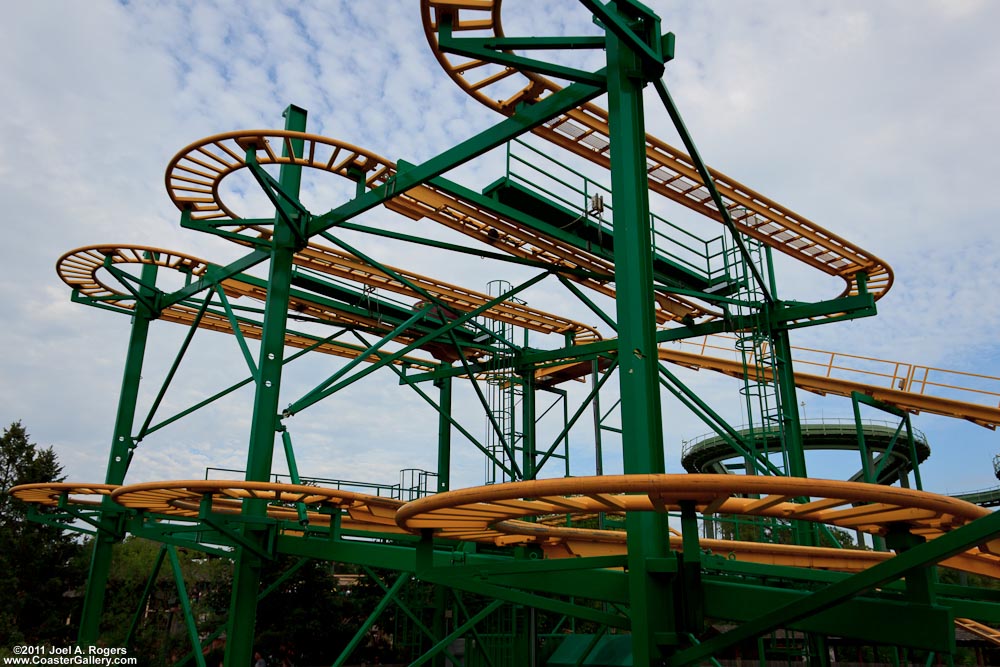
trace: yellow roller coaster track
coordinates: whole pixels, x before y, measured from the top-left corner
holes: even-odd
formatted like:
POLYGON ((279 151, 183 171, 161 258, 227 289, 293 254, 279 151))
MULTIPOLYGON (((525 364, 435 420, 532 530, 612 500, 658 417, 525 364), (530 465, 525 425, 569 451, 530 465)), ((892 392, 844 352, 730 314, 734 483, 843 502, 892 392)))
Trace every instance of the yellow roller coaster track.
POLYGON ((201 503, 207 497, 211 498, 211 512, 226 514, 240 514, 243 499, 258 498, 268 501, 268 516, 277 520, 300 521, 296 506, 299 502, 308 508, 305 514, 308 523, 314 525, 329 525, 332 515, 318 511, 324 508, 334 508, 345 513, 340 525, 343 529, 389 533, 405 533, 395 524, 394 515, 403 502, 395 499, 330 488, 275 483, 222 480, 185 480, 121 486, 103 484, 87 485, 71 483, 46 483, 19 485, 9 492, 22 501, 55 507, 65 502, 83 507, 99 505, 102 497, 109 496, 121 506, 171 517, 196 518, 201 510, 201 503))
MULTIPOLYGON (((131 309, 134 303, 133 295, 102 278, 101 271, 107 261, 120 268, 126 265, 154 264, 184 272, 195 278, 203 277, 209 266, 207 262, 193 256, 153 247, 96 245, 78 249, 65 254, 57 263, 57 271, 65 283, 81 294, 110 305, 131 309)), ((362 285, 376 287, 420 300, 423 295, 396 279, 334 249, 312 245, 296 255, 293 261, 299 266, 362 285)), ((578 343, 592 342, 601 338, 593 327, 519 304, 503 302, 483 312, 487 317, 543 333, 571 333, 578 343)), ((487 303, 492 297, 400 269, 388 268, 459 311, 473 310, 487 303)), ((307 315, 334 324, 384 329, 375 316, 369 318, 343 312, 304 298, 292 297, 288 307, 299 316, 307 315)), ((246 297, 263 302, 266 298, 266 289, 237 279, 222 281, 222 287, 228 297, 246 297)), ((189 326, 197 320, 197 308, 176 303, 162 312, 160 319, 189 326)), ((223 315, 206 312, 198 323, 201 328, 228 333, 233 333, 231 321, 223 315)), ((359 353, 356 348, 332 341, 317 348, 321 352, 354 359, 359 353)), ((286 344, 304 349, 316 341, 291 333, 286 335, 286 344)), ((240 329, 244 336, 259 340, 262 327, 253 323, 241 322, 240 329)), ((428 371, 433 363, 407 355, 398 361, 428 371)), ((376 361, 383 354, 375 353, 367 361, 376 361)), ((396 340, 408 343, 409 337, 402 335, 396 340)))
MULTIPOLYGON (((858 392, 912 413, 923 412, 967 420, 993 430, 1000 422, 1000 378, 842 353, 793 346, 796 386, 815 393, 845 396, 858 392), (816 372, 802 372, 803 367, 816 372)), ((751 360, 747 363, 740 359, 732 338, 724 336, 713 336, 700 339, 683 341, 659 348, 658 355, 662 360, 694 369, 706 369, 741 379, 748 372, 757 380, 758 366, 751 360)), ((765 367, 761 372, 764 380, 771 381, 771 371, 765 367)))
MULTIPOLYGON (((887 292, 893 281, 892 269, 883 260, 720 172, 709 169, 731 216, 740 231, 798 260, 847 282, 843 294, 857 294, 856 275, 863 270, 868 276, 868 288, 877 299, 887 292)), ((427 39, 436 57, 449 76, 466 92, 485 105, 505 115, 512 115, 519 104, 536 102, 561 89, 560 85, 536 73, 494 65, 481 60, 453 56, 442 51, 438 41, 439 19, 447 13, 454 31, 470 31, 488 36, 504 37, 501 19, 501 0, 421 0, 421 15, 427 39)), ((717 221, 722 220, 689 155, 648 134, 645 142, 646 164, 650 189, 717 221)), ((588 103, 548 122, 534 130, 536 134, 599 165, 610 167, 608 112, 596 104, 588 103)))
MULTIPOLYGON (((989 512, 966 502, 922 492, 866 484, 790 478, 722 477, 714 475, 642 475, 540 480, 474 488, 440 494, 408 503, 390 498, 330 488, 277 483, 222 480, 186 480, 143 483, 118 487, 106 484, 56 483, 26 484, 9 489, 13 496, 25 502, 55 507, 66 504, 94 509, 106 496, 125 508, 168 518, 197 518, 207 498, 213 513, 239 514, 244 500, 257 499, 267 501, 270 519, 329 526, 332 511, 341 512, 340 529, 386 534, 435 529, 440 536, 504 545, 534 543, 540 545, 548 558, 580 557, 626 553, 626 534, 621 531, 559 527, 504 517, 542 517, 553 514, 586 514, 593 511, 676 511, 681 500, 694 500, 703 514, 723 513, 802 519, 879 533, 889 524, 907 524, 911 532, 931 538, 989 512), (820 496, 806 505, 789 502, 795 495, 810 492, 820 496), (733 493, 765 493, 764 498, 733 498, 733 493), (872 504, 853 506, 864 498, 872 504)), ((856 573, 893 557, 891 553, 701 538, 700 548, 746 562, 856 573)), ((1000 539, 941 561, 946 567, 994 578, 1000 573, 1000 539)), ((1000 631, 968 618, 955 618, 955 625, 1000 646, 1000 631)), ((668 538, 672 549, 681 548, 681 536, 672 533, 668 538)), ((292 528, 284 534, 301 535, 302 531, 292 528)))
MULTIPOLYGON (((713 554, 745 562, 847 572, 859 572, 893 556, 888 552, 822 547, 810 547, 772 543, 701 538, 698 545, 713 554)), ((627 533, 620 530, 603 530, 543 525, 531 522, 514 520, 497 523, 495 528, 504 535, 495 538, 496 544, 506 544, 529 537, 542 548, 548 558, 569 558, 626 554, 627 533)), ((993 578, 998 577, 997 562, 979 553, 967 552, 941 562, 947 567, 993 578)), ((672 550, 681 550, 681 535, 671 535, 669 539, 672 550)), ((565 521, 565 515, 559 515, 560 521, 565 521)))
MULTIPOLYGON (((718 505, 725 490, 688 487, 667 492, 646 491, 644 495, 623 495, 610 490, 577 496, 585 488, 575 483, 599 478, 543 480, 544 496, 522 501, 514 484, 495 485, 474 489, 440 494, 407 504, 392 498, 323 487, 226 480, 186 480, 162 481, 120 486, 101 484, 59 483, 26 484, 11 488, 10 493, 22 501, 54 507, 64 503, 93 508, 107 495, 123 507, 167 517, 196 518, 207 496, 213 512, 238 515, 243 501, 254 497, 269 502, 268 515, 273 519, 300 522, 296 504, 303 504, 308 524, 329 526, 331 514, 319 511, 325 508, 344 512, 340 525, 345 529, 385 533, 412 532, 431 517, 439 526, 472 519, 477 525, 440 529, 439 536, 502 545, 534 543, 540 545, 550 559, 626 553, 624 531, 572 528, 501 518, 510 514, 545 516, 554 512, 561 515, 581 513, 580 504, 597 498, 596 507, 620 506, 618 510, 675 510, 677 499, 695 499, 704 512, 713 502, 718 505), (421 511, 432 498, 447 498, 435 510, 421 511), (470 505, 467 491, 486 499, 470 505), (447 505, 459 492, 467 496, 453 506, 447 505)), ((893 557, 891 553, 703 538, 699 542, 703 549, 747 562, 850 572, 856 572, 893 557)), ((865 515, 870 533, 879 521, 889 522, 902 513, 910 517, 911 531, 932 537, 975 516, 972 510, 956 520, 940 502, 929 508, 921 500, 877 502, 886 487, 836 482, 864 488, 854 490, 854 498, 865 496, 876 502, 865 515)), ((787 493, 758 499, 725 499, 715 513, 779 516, 839 524, 860 516, 843 499, 823 499, 790 508, 774 499, 787 497, 787 493)), ((1000 574, 996 549, 978 548, 942 561, 947 567, 995 578, 1000 574)), ((603 489, 622 489, 621 476, 603 477, 603 489)), ((653 488, 648 480, 632 479, 632 490, 653 488)), ((695 483, 702 475, 665 476, 695 483)), ((681 536, 670 534, 671 547, 679 548, 681 536)), ((954 499, 922 493, 940 500, 950 507, 954 499)))
MULTIPOLYGON (((244 130, 214 135, 187 146, 176 155, 167 167, 165 178, 168 194, 179 210, 188 211, 193 220, 212 221, 214 225, 231 218, 231 231, 268 235, 269 229, 241 224, 241 218, 223 199, 220 186, 224 178, 246 166, 246 150, 254 150, 259 165, 294 164, 338 175, 352 180, 363 179, 368 188, 379 187, 396 174, 396 163, 356 146, 318 135, 280 130, 244 130), (302 141, 302 150, 294 149, 294 140, 302 141), (282 157, 278 147, 283 147, 290 157, 282 157)), ((428 218, 514 256, 572 269, 581 269, 608 276, 608 280, 584 277, 571 273, 566 276, 604 295, 614 297, 615 291, 609 277, 615 273, 611 262, 583 250, 567 246, 485 209, 428 185, 421 185, 402 193, 386 203, 387 208, 415 220, 428 218)), ((674 295, 657 294, 657 317, 660 322, 719 315, 714 311, 674 295)), ((323 254, 327 250, 313 244, 299 255, 315 250, 323 254)))
MULTIPOLYGON (((796 386, 815 393, 847 396, 857 391, 913 413, 923 412, 964 419, 994 430, 1000 422, 1000 378, 810 348, 793 347, 795 365, 818 372, 795 372, 796 386), (931 394, 949 392, 969 400, 931 394), (992 392, 980 387, 985 383, 995 388, 992 392)), ((96 245, 71 251, 57 261, 57 271, 65 283, 82 294, 119 307, 132 308, 132 295, 101 279, 100 271, 108 257, 114 265, 151 263, 185 272, 196 278, 203 276, 210 264, 190 255, 153 247, 96 245)), ((423 297, 405 284, 344 253, 313 244, 295 256, 296 264, 331 276, 418 299, 423 297)), ((695 340, 686 340, 659 349, 660 359, 690 368, 710 370, 739 378, 755 364, 746 365, 737 357, 732 337, 713 336, 695 340)), ((543 333, 573 333, 576 343, 587 343, 601 338, 594 327, 522 305, 504 302, 486 311, 489 317, 543 333)), ((395 272, 460 311, 470 310, 488 302, 490 296, 393 267, 395 272)), ((340 312, 306 299, 293 298, 289 306, 299 315, 308 315, 336 324, 378 327, 378 321, 340 312)), ((265 300, 265 289, 232 278, 221 284, 228 296, 265 300)), ((176 304, 165 310, 160 319, 189 326, 196 321, 197 309, 176 304)), ((198 326, 210 330, 232 334, 231 322, 221 314, 205 313, 198 326)), ((351 359, 358 355, 358 349, 332 341, 317 348, 322 352, 351 359)), ((316 342, 309 338, 288 333, 285 343, 300 350, 316 342)), ((433 362, 409 355, 398 361, 428 371, 433 362)), ((243 335, 255 339, 260 338, 260 326, 245 322, 240 324, 243 335)), ((375 353, 367 361, 375 362, 383 354, 375 353)), ((552 369, 540 369, 539 374, 552 374, 552 369)))
MULTIPOLYGON (((59 259, 56 266, 58 273, 65 283, 82 295, 96 299, 106 304, 130 310, 134 309, 134 299, 131 294, 102 279, 100 272, 108 257, 113 265, 152 264, 189 273, 196 278, 202 276, 208 268, 208 263, 193 256, 153 247, 96 245, 82 248, 69 252, 59 259)), ((232 324, 226 316, 206 311, 198 321, 198 309, 182 304, 175 304, 161 311, 160 320, 190 326, 197 321, 200 328, 223 333, 233 334, 232 324)), ((358 357, 358 348, 330 341, 317 346, 316 351, 351 359, 358 357)), ((237 280, 227 280, 222 283, 223 290, 231 297, 252 294, 253 286, 237 280)), ((315 339, 287 332, 285 339, 286 345, 299 349, 305 349, 316 344, 315 339)), ((431 371, 435 366, 434 362, 414 356, 406 356, 396 362, 431 371)), ((252 322, 240 322, 240 331, 245 337, 260 340, 263 327, 252 322)), ((344 323, 343 318, 317 305, 311 314, 330 317, 334 323, 344 323)), ((366 360, 373 362, 385 355, 377 352, 366 360)))
MULTIPOLYGON (((883 536, 890 526, 906 526, 910 532, 930 539, 991 513, 986 509, 951 497, 902 488, 843 481, 781 477, 754 476, 645 474, 547 479, 474 487, 433 495, 406 504, 396 516, 400 526, 412 531, 431 529, 441 536, 455 538, 496 533, 497 522, 555 514, 572 514, 606 511, 679 511, 681 501, 692 501, 702 514, 735 514, 817 522, 883 536), (806 503, 792 502, 799 497, 818 498, 806 503), (763 495, 759 498, 736 497, 740 495, 763 495)), ((1000 538, 979 546, 977 550, 1000 563, 1000 538)))

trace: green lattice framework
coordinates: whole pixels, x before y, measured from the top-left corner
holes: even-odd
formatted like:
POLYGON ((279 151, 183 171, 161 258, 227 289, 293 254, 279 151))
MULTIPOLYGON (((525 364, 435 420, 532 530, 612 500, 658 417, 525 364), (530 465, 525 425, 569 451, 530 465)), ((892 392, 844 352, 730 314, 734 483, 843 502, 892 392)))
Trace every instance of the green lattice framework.
MULTIPOLYGON (((937 584, 931 566, 995 537, 1000 530, 997 514, 973 521, 926 543, 904 530, 887 530, 896 557, 854 574, 729 560, 701 549, 694 501, 681 502, 682 546, 671 548, 665 512, 628 512, 626 549, 622 554, 543 560, 537 547, 493 548, 401 532, 388 524, 384 533, 353 529, 339 511, 326 509, 327 522, 310 522, 303 501, 276 517, 264 497, 246 497, 237 512, 222 512, 207 495, 196 513, 165 524, 159 514, 125 509, 107 493, 123 483, 134 451, 143 438, 244 385, 255 387, 246 470, 246 482, 269 482, 276 438, 280 436, 293 483, 300 482, 288 425, 293 416, 382 367, 391 369, 439 413, 437 491, 449 490, 453 430, 475 441, 451 411, 453 382, 497 369, 496 358, 505 359, 524 393, 519 452, 496 422, 496 436, 507 451, 492 460, 506 479, 532 479, 557 449, 539 450, 534 431, 537 369, 574 362, 592 369, 593 389, 566 424, 557 444, 592 405, 601 472, 600 433, 609 430, 598 403, 600 390, 617 369, 625 474, 665 473, 660 386, 697 412, 757 473, 807 477, 787 332, 801 326, 875 314, 865 275, 855 275, 856 293, 814 303, 779 301, 769 268, 754 260, 697 151, 661 76, 673 53, 673 34, 661 34, 660 19, 634 0, 581 0, 606 32, 600 37, 477 38, 452 36, 447 13, 440 13, 440 49, 569 80, 573 83, 420 165, 405 164, 375 180, 361 163, 345 171, 357 181, 355 197, 327 212, 316 216, 299 202, 302 165, 286 159, 276 180, 257 163, 264 146, 248 137, 241 158, 275 206, 273 219, 200 218, 192 206, 181 214, 181 226, 239 240, 249 249, 238 261, 196 272, 182 261, 168 264, 189 274, 185 287, 169 293, 157 288, 157 251, 150 250, 139 276, 124 274, 108 253, 104 267, 132 296, 114 303, 78 292, 76 300, 134 315, 105 485, 99 507, 74 504, 66 493, 59 500, 60 513, 35 516, 49 522, 84 521, 97 537, 78 641, 86 645, 99 641, 101 615, 114 544, 129 533, 163 543, 156 567, 171 562, 193 645, 206 643, 188 607, 175 549, 185 548, 234 559, 235 572, 227 633, 226 666, 250 664, 257 602, 271 590, 260 590, 261 564, 281 554, 392 569, 399 573, 392 583, 367 570, 385 591, 385 597, 335 664, 343 664, 382 612, 396 604, 429 639, 414 664, 455 662, 446 647, 504 607, 511 615, 520 664, 531 664, 535 656, 530 613, 539 610, 604 628, 586 648, 592 650, 603 632, 628 632, 634 666, 695 664, 783 627, 808 633, 807 655, 815 665, 827 661, 824 637, 835 635, 879 644, 951 654, 955 651, 954 617, 1000 623, 1000 601, 987 590, 937 584), (335 341, 292 331, 288 319, 310 278, 295 266, 295 257, 320 238, 419 292, 421 287, 348 243, 337 230, 380 232, 355 222, 359 215, 425 183, 534 231, 541 228, 531 209, 475 193, 441 175, 605 93, 608 97, 611 185, 614 213, 611 243, 587 249, 614 263, 614 275, 484 251, 480 255, 533 268, 537 275, 469 312, 442 315, 450 306, 424 291, 428 302, 407 315, 375 295, 363 309, 356 294, 328 282, 307 297, 361 318, 377 300, 383 329, 345 328, 382 337, 339 349, 358 358, 284 409, 278 403, 285 364, 335 341), (681 277, 691 272, 659 251, 651 231, 642 91, 652 82, 727 228, 728 251, 743 292, 681 277), (728 330, 770 345, 776 416, 781 425, 784 466, 776 467, 657 359, 658 343, 728 330), (616 337, 542 351, 495 338, 481 342, 476 317, 553 275, 616 332, 616 337), (153 423, 154 414, 199 325, 212 316, 228 322, 247 360, 251 377, 173 417, 153 423), (178 305, 191 312, 188 334, 145 422, 136 430, 136 406, 150 324, 178 305), (455 610, 454 626, 426 626, 408 609, 404 591, 413 579, 439 585, 438 606, 455 610), (688 317, 669 328, 658 329, 655 303, 664 293, 699 299, 725 312, 725 316, 700 322, 688 317), (539 51, 569 48, 604 49, 608 66, 592 73, 517 55, 504 49, 539 51), (233 281, 267 293, 262 312, 244 311, 228 302, 233 281), (575 282, 615 283, 616 311, 604 313, 575 282), (418 347, 457 350, 455 363, 410 364, 405 357, 418 347), (705 619, 734 623, 736 628, 709 639, 705 619), (261 343, 255 359, 244 339, 252 328, 261 343), (408 341, 401 350, 386 353, 381 346, 397 337, 408 341), (476 610, 468 606, 468 592, 492 600, 476 610), (249 275, 254 266, 268 266, 266 282, 249 275), (298 336, 300 352, 287 354, 288 335, 298 336)), ((284 157, 303 155, 307 112, 291 105, 285 112, 284 157)), ((458 251, 458 246, 396 233, 392 237, 458 251)), ((799 545, 815 544, 818 532, 795 529, 799 545)), ((549 232, 560 241, 579 246, 581 241, 549 232)), ((200 649, 188 658, 204 665, 200 649)))

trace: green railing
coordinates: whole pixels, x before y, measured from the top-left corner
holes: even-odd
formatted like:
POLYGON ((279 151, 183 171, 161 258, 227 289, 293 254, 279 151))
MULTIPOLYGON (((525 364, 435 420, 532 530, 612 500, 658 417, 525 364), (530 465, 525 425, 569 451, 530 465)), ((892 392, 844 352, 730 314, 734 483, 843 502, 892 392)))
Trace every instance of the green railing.
MULTIPOLYGON (((402 469, 400 473, 401 481, 397 484, 384 484, 314 477, 301 477, 301 484, 350 491, 400 500, 409 501, 433 493, 436 486, 433 482, 438 473, 416 469, 402 469)), ((205 480, 228 480, 239 481, 245 478, 245 470, 216 467, 207 467, 205 473, 205 480)), ((272 473, 269 480, 274 483, 293 484, 291 475, 272 473)))
MULTIPOLYGON (((561 207, 579 215, 578 220, 586 220, 597 227, 598 234, 606 233, 613 238, 613 208, 610 188, 574 169, 555 160, 542 151, 520 140, 507 143, 506 174, 508 180, 525 186, 561 207)), ((710 283, 726 280, 731 276, 723 235, 705 239, 651 212, 652 230, 652 243, 655 254, 696 275, 710 283)))

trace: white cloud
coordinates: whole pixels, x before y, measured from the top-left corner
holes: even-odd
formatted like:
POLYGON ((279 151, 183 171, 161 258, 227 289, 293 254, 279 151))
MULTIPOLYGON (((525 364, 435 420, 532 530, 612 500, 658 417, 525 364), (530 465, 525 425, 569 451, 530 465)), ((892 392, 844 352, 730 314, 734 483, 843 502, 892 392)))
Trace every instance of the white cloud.
MULTIPOLYGON (((73 304, 51 269, 56 258, 74 246, 111 241, 161 245, 222 262, 239 254, 232 244, 178 228, 176 211, 162 189, 164 167, 180 148, 204 136, 240 128, 281 126, 281 110, 291 102, 309 109, 309 128, 395 159, 424 160, 499 120, 448 80, 426 45, 413 1, 371 3, 61 3, 24 3, 10 8, 0 31, 0 83, 9 101, 0 123, 0 186, 6 229, 0 296, 6 326, 0 328, 0 401, 9 419, 22 418, 38 442, 55 444, 71 478, 102 478, 127 337, 127 319, 73 304)), ((677 57, 665 77, 704 156, 710 163, 889 261, 898 283, 880 305, 881 318, 796 333, 795 342, 1000 375, 995 333, 1000 325, 1000 301, 991 295, 1000 256, 992 226, 999 213, 988 183, 1000 170, 1000 137, 992 118, 1000 103, 1000 47, 989 33, 1000 8, 987 2, 650 3, 678 37, 677 57)), ((384 372, 310 413, 291 419, 303 474, 392 482, 401 467, 434 467, 436 414, 384 372)), ((204 466, 243 467, 249 427, 246 392, 224 400, 204 416, 166 428, 140 445, 131 479, 199 475, 204 466)), ((161 417, 241 378, 241 354, 223 336, 203 335, 168 395, 161 417)), ((983 430, 939 419, 929 429, 936 452, 970 441, 971 472, 942 454, 931 458, 926 478, 943 487, 985 486, 992 480, 984 460, 996 447, 983 430)), ((418 252, 379 240, 365 247, 390 262, 480 290, 488 278, 528 276, 472 257, 418 252)), ((575 4, 510 1, 504 23, 509 35, 597 31, 584 10, 575 4)), ((841 286, 827 277, 782 265, 782 296, 803 299, 832 298, 841 286)), ((684 376, 735 424, 743 419, 734 381, 691 373, 684 376)), ((532 304, 595 322, 596 318, 548 281, 528 294, 532 304)), ((183 333, 157 333, 149 358, 147 404, 183 333)), ((673 471, 680 441, 705 429, 668 400, 665 427, 673 471)), ((467 484, 481 481, 481 458, 456 435, 456 478, 467 484)), ((431 225, 405 222, 380 209, 364 220, 387 227, 466 241, 431 225)), ((500 158, 492 154, 454 176, 479 188, 500 174, 500 158)), ((459 401, 465 425, 478 437, 484 421, 467 386, 459 401)), ((675 139, 655 97, 649 96, 646 123, 671 142, 675 139)), ((588 437, 580 426, 575 439, 578 471, 589 467, 588 437)), ((289 391, 322 376, 317 369, 289 370, 289 391)), ((809 411, 844 412, 843 403, 806 396, 809 411)), ((266 201, 257 193, 244 193, 240 204, 255 215, 266 201)), ((318 179, 307 192, 318 201, 337 190, 318 179)), ((601 53, 570 55, 597 67, 601 53)), ((328 375, 335 362, 317 363, 328 375)))

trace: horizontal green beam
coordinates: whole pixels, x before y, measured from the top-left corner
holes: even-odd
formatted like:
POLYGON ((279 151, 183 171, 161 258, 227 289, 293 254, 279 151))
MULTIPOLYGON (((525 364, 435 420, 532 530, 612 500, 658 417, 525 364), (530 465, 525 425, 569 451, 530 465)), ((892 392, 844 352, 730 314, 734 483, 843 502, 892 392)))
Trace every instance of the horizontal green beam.
POLYGON ((623 616, 608 613, 589 607, 529 593, 518 589, 505 587, 464 577, 455 577, 450 573, 436 569, 421 572, 417 575, 421 580, 439 584, 452 588, 511 602, 598 623, 611 627, 626 629, 630 627, 629 619, 623 616))
POLYGON ((480 60, 524 71, 529 71, 545 75, 602 87, 606 85, 606 79, 603 75, 532 58, 521 56, 497 49, 528 49, 537 50, 549 48, 603 48, 604 42, 603 38, 597 38, 599 42, 594 42, 594 38, 575 37, 565 38, 489 38, 473 37, 457 38, 453 37, 450 16, 444 15, 439 23, 438 36, 438 45, 443 52, 480 60), (511 46, 511 41, 522 44, 520 46, 511 46))
POLYGON ((482 40, 483 47, 495 50, 507 49, 514 50, 542 50, 555 49, 564 50, 601 49, 605 48, 606 42, 604 36, 575 36, 553 37, 489 37, 482 40))
MULTIPOLYGON (((842 581, 852 575, 843 572, 797 567, 773 565, 731 560, 721 555, 703 556, 703 568, 706 573, 719 573, 727 575, 727 580, 732 580, 733 575, 745 576, 759 582, 767 581, 772 583, 781 581, 793 586, 812 586, 816 584, 829 584, 842 581)), ((933 589, 938 606, 950 608, 956 617, 966 617, 989 623, 1000 623, 1000 591, 971 586, 963 586, 951 584, 936 584, 933 589)), ((879 594, 888 600, 901 599, 905 592, 905 583, 897 581, 879 586, 879 594)))
MULTIPOLYGON (((358 541, 327 540, 289 535, 279 535, 276 539, 276 552, 284 554, 314 558, 322 560, 385 568, 403 572, 415 573, 417 569, 416 550, 411 546, 400 546, 358 541)), ((449 565, 455 556, 451 551, 434 551, 432 564, 436 567, 443 567, 449 565)), ((505 557, 474 554, 463 554, 467 562, 489 562, 504 560, 505 557)))
MULTIPOLYGON (((911 602, 868 598, 854 598, 835 607, 821 609, 812 616, 783 624, 779 627, 884 644, 893 644, 926 650, 954 651, 953 615, 948 609, 939 606, 915 605, 911 602)), ((774 586, 754 586, 725 581, 703 580, 706 617, 748 624, 761 617, 767 618, 785 606, 809 599, 810 591, 774 586)), ((714 643, 717 638, 705 640, 701 645, 678 653, 670 664, 696 664, 724 650, 714 643), (697 658, 692 653, 696 648, 707 652, 697 658)), ((752 637, 728 644, 728 646, 755 641, 752 637)))
POLYGON ((764 615, 758 617, 699 646, 677 653, 670 663, 674 665, 684 665, 696 662, 727 648, 780 627, 784 627, 824 610, 829 610, 851 598, 871 589, 900 578, 914 570, 932 565, 1000 535, 1000 512, 988 515, 921 545, 912 548, 888 560, 764 615))
MULTIPOLYGON (((809 324, 801 321, 817 318, 827 318, 834 315, 844 314, 852 318, 872 316, 876 314, 875 297, 869 293, 856 295, 809 303, 789 302, 777 302, 771 311, 772 325, 776 328, 787 327, 791 324, 809 324)), ((829 318, 815 323, 828 323, 829 318)))
POLYGON ((450 578, 477 580, 531 591, 619 603, 628 603, 626 574, 610 568, 624 568, 625 556, 610 556, 537 560, 518 559, 442 567, 420 572, 421 579, 427 575, 443 581, 450 578))

